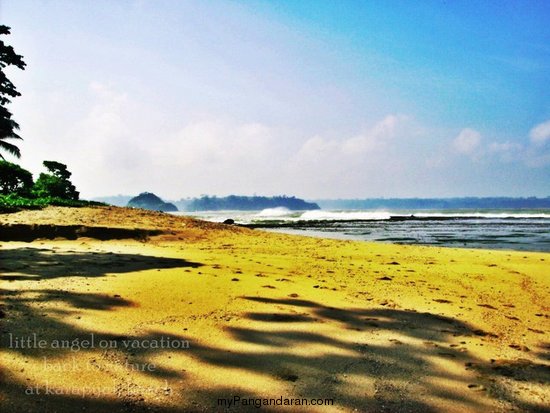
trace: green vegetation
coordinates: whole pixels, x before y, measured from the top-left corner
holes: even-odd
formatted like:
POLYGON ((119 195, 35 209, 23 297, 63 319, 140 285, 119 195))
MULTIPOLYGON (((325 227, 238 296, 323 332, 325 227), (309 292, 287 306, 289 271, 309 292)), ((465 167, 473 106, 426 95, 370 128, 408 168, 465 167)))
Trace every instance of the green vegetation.
POLYGON ((33 183, 32 174, 18 165, 4 161, 0 161, 0 195, 7 195, 13 194, 22 195, 28 195, 32 189, 33 183))
MULTIPOLYGON (((38 209, 49 205, 78 207, 92 205, 103 205, 99 202, 79 201, 79 193, 69 179, 71 175, 64 164, 54 161, 44 161, 43 163, 49 173, 41 173, 37 181, 33 181, 32 174, 17 164, 5 161, 0 153, 0 213, 15 212, 24 209, 38 209)), ((20 126, 11 119, 11 113, 3 106, 10 101, 6 96, 14 97, 19 95, 14 86, 6 77, 3 70, 7 66, 12 64, 22 69, 25 65, 19 56, 14 53, 13 48, 0 41, 0 83, 0 148, 20 158, 20 151, 16 146, 5 141, 5 139, 22 139, 14 131, 20 126)), ((9 28, 0 25, 0 34, 9 34, 9 28)))
POLYGON ((71 200, 55 197, 33 198, 28 198, 12 194, 8 195, 0 195, 0 213, 16 212, 25 209, 40 209, 49 206, 59 206, 76 207, 91 206, 106 205, 99 202, 79 200, 71 200))
POLYGON ((268 208, 284 207, 290 210, 311 210, 320 209, 318 205, 314 203, 310 203, 296 197, 280 196, 271 197, 257 196, 238 196, 233 195, 226 197, 206 196, 196 199, 194 199, 185 206, 185 210, 192 211, 221 210, 260 210, 268 208))
MULTIPOLYGON (((5 151, 19 158, 21 154, 19 148, 15 145, 6 141, 8 139, 22 139, 15 131, 19 129, 19 125, 12 119, 12 114, 5 106, 11 102, 11 99, 20 95, 15 86, 5 75, 4 69, 9 66, 15 66, 23 71, 26 65, 21 55, 16 54, 12 46, 7 45, 0 39, 0 149, 5 151)), ((10 28, 4 25, 0 25, 0 35, 5 35, 10 34, 10 28)), ((4 158, 0 152, 0 160, 4 158)))
POLYGON ((79 196, 79 193, 69 179, 72 174, 67 169, 66 165, 53 161, 43 161, 44 165, 50 173, 41 173, 33 188, 33 193, 38 197, 53 197, 70 200, 78 200, 79 196))
POLYGON ((4 161, 0 161, 0 213, 15 212, 24 209, 39 209, 49 205, 77 207, 95 205, 102 205, 102 203, 79 200, 79 193, 69 179, 71 174, 67 169, 66 165, 53 161, 44 161, 44 165, 49 173, 41 173, 37 181, 33 183, 32 174, 18 165, 4 161))
MULTIPOLYGON (((79 193, 69 179, 71 175, 64 164, 53 161, 43 161, 48 173, 41 173, 35 183, 31 173, 16 164, 5 161, 4 156, 0 152, 0 213, 15 212, 24 209, 38 209, 49 205, 78 207, 92 205, 102 205, 101 203, 84 201, 79 200, 79 193)), ((4 69, 9 66, 15 66, 23 71, 26 65, 22 56, 15 53, 13 47, 5 44, 3 40, 0 40, 0 149, 18 158, 21 156, 19 148, 13 144, 6 141, 10 139, 22 139, 16 132, 20 127, 12 118, 12 114, 5 105, 11 103, 11 99, 20 96, 14 84, 7 78, 4 69)), ((0 25, 0 35, 10 35, 10 28, 4 25, 0 25)))

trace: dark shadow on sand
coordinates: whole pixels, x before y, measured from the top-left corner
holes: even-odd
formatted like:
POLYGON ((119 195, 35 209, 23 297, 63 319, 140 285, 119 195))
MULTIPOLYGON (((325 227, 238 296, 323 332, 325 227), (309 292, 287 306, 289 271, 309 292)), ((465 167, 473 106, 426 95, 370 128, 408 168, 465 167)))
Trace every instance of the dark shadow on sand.
POLYGON ((38 280, 65 277, 100 277, 110 274, 120 274, 146 270, 178 268, 199 268, 202 264, 178 258, 170 258, 140 255, 136 254, 86 252, 60 252, 47 249, 28 248, 0 249, 0 280, 38 280))
POLYGON ((456 319, 435 314, 387 308, 342 309, 329 307, 313 301, 283 298, 242 297, 247 300, 271 305, 265 308, 275 312, 253 312, 246 316, 250 323, 245 327, 226 327, 227 331, 235 342, 235 348, 230 351, 213 348, 206 344, 195 346, 194 351, 203 361, 216 366, 242 369, 268 376, 276 380, 292 383, 294 396, 313 398, 332 398, 341 408, 363 412, 434 412, 434 408, 425 400, 436 397, 470 411, 486 411, 483 400, 497 395, 511 406, 525 412, 546 412, 543 406, 518 398, 501 378, 505 376, 514 380, 541 384, 548 383, 550 372, 546 364, 525 360, 484 361, 478 359, 457 343, 471 339, 482 340, 494 338, 494 334, 480 330, 474 326, 456 319), (438 359, 455 362, 458 368, 475 371, 475 380, 467 381, 434 363, 438 359), (363 397, 359 391, 351 392, 347 382, 347 377, 364 378, 372 381, 373 394, 363 397), (335 337, 310 331, 318 323, 328 323, 341 330, 335 337), (308 355, 298 354, 294 351, 308 345, 322 345, 326 350, 308 355), (347 330, 366 333, 365 339, 352 342, 345 340, 347 330), (238 342, 265 346, 265 351, 249 351, 239 350, 238 342), (371 341, 367 338, 382 332, 394 337, 383 343, 371 341), (443 382, 455 381, 456 389, 433 384, 439 379, 443 382))
POLYGON ((26 224, 0 224, 0 241, 17 241, 30 242, 39 239, 49 239, 62 238, 74 240, 81 237, 86 237, 101 240, 124 239, 135 239, 145 241, 151 236, 161 235, 164 231, 136 228, 132 229, 126 228, 98 227, 93 227, 77 225, 68 225, 36 224, 32 225, 26 224))
MULTIPOLYGON (((149 342, 162 339, 185 341, 185 336, 163 334, 160 330, 137 334, 97 334, 97 338, 118 343, 103 356, 110 363, 129 363, 145 364, 167 352, 180 352, 200 360, 211 368, 235 368, 279 381, 292 390, 280 396, 296 398, 331 398, 342 411, 377 412, 436 412, 427 399, 439 398, 470 411, 487 411, 481 400, 497 396, 517 411, 544 412, 546 407, 518 398, 505 383, 507 379, 536 384, 548 383, 550 374, 544 363, 545 347, 538 358, 540 362, 513 360, 488 361, 478 359, 456 343, 460 341, 490 339, 495 336, 460 320, 435 314, 388 308, 333 308, 314 301, 286 298, 242 297, 257 304, 255 311, 245 314, 244 323, 226 325, 228 349, 214 346, 207 342, 191 342, 189 348, 131 348, 123 344, 128 341, 149 342), (461 368, 473 370, 477 379, 468 381, 435 363, 438 359, 454 361, 461 368), (327 323, 337 332, 333 335, 316 332, 314 327, 327 323), (295 351, 308 346, 321 346, 323 350, 307 353, 295 351), (392 337, 387 343, 371 339, 380 332, 392 337), (438 380, 455 383, 455 389, 436 385, 438 380), (349 383, 350 377, 362 384, 361 391, 349 383), (353 341, 346 338, 350 332, 359 335, 353 341), (245 349, 243 345, 259 345, 255 350, 245 349)), ((155 400, 171 396, 159 388, 159 395, 142 397, 139 388, 132 392, 117 390, 118 400, 108 400, 89 394, 76 395, 64 394, 24 396, 27 385, 6 372, 1 377, 0 397, 6 398, 9 407, 18 411, 39 412, 55 411, 142 412, 234 411, 238 412, 259 411, 255 406, 226 409, 217 405, 217 400, 235 396, 261 398, 261 391, 242 394, 237 383, 216 387, 188 388, 185 383, 187 372, 173 369, 168 363, 152 372, 129 372, 180 384, 178 397, 186 397, 186 407, 160 407, 155 400)), ((34 359, 70 356, 70 349, 19 349, 9 345, 7 334, 22 336, 33 334, 30 325, 39 325, 41 334, 50 337, 85 340, 95 331, 80 328, 69 320, 81 309, 111 311, 136 305, 122 296, 43 289, 21 291, 3 290, 2 353, 13 353, 34 359), (40 304, 59 301, 71 307, 63 313, 50 310, 42 311, 40 304)), ((10 270, 27 279, 46 279, 76 275, 93 277, 156 268, 176 268, 197 265, 183 260, 116 254, 79 253, 53 254, 46 250, 20 249, 0 251, 0 263, 6 257, 22 266, 10 270)), ((261 411, 282 411, 273 407, 262 407, 261 411)))

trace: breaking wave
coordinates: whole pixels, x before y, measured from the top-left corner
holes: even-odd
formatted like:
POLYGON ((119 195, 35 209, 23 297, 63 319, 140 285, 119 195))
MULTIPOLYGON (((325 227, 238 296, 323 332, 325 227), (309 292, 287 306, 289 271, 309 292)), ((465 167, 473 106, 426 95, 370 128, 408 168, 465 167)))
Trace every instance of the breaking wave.
POLYGON ((256 213, 256 217, 281 217, 288 216, 292 214, 292 211, 285 207, 277 207, 275 208, 268 208, 261 211, 257 214, 256 213))

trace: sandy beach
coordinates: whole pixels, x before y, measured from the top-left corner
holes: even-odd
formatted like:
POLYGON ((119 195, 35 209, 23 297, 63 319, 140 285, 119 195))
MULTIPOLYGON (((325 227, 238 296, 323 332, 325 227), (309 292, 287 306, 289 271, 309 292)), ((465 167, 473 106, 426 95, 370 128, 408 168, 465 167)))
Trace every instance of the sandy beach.
POLYGON ((0 410, 7 412, 175 412, 224 411, 361 412, 520 412, 550 411, 550 254, 408 246, 299 237, 206 222, 160 213, 112 207, 84 208, 52 208, 0 215, 1 360, 0 410), (282 406, 264 404, 279 400, 282 406))

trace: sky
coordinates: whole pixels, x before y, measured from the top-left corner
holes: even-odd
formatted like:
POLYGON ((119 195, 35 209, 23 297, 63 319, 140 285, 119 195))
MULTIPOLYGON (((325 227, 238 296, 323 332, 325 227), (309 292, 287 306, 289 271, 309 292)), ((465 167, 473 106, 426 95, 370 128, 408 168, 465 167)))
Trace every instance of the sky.
POLYGON ((550 1, 339 1, 307 0, 247 1, 0 0, 0 23, 12 27, 12 34, 3 38, 27 61, 26 71, 8 68, 8 75, 22 94, 9 106, 20 128, 22 157, 18 162, 37 176, 45 159, 66 163, 83 198, 151 192, 170 200, 203 195, 293 195, 308 199, 339 198, 491 196, 550 196, 550 1))

